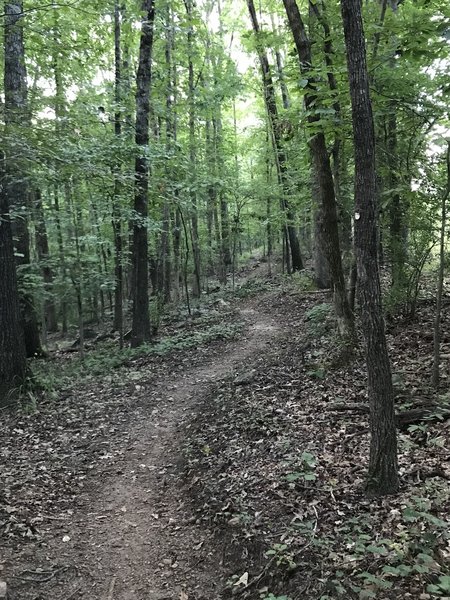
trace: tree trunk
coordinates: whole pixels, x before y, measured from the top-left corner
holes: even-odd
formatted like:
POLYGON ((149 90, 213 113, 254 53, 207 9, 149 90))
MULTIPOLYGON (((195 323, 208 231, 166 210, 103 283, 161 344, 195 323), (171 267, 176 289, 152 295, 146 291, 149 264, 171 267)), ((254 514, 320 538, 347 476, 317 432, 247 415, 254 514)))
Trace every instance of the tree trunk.
POLYGON ((198 216, 196 182, 196 148, 195 125, 195 103, 194 94, 195 90, 193 56, 193 51, 194 31, 192 23, 192 0, 185 0, 185 6, 189 24, 187 34, 188 74, 188 97, 189 113, 188 117, 189 131, 189 146, 190 176, 191 218, 191 233, 193 254, 194 270, 194 279, 192 292, 194 297, 199 297, 201 290, 201 264, 200 247, 198 227, 198 216))
POLYGON ((400 184, 398 172, 397 124, 396 107, 391 105, 390 110, 392 111, 387 117, 387 133, 386 148, 387 152, 386 165, 389 169, 389 179, 388 184, 390 188, 389 222, 390 244, 390 252, 393 294, 394 300, 400 300, 402 295, 405 291, 407 283, 407 279, 405 271, 405 266, 407 258, 405 228, 403 210, 404 201, 402 201, 400 194, 398 190, 400 184))
MULTIPOLYGON (((214 206, 216 202, 216 188, 215 181, 209 181, 207 187, 206 212, 207 240, 207 248, 208 254, 207 259, 208 271, 208 275, 212 275, 215 271, 214 261, 213 232, 214 206)), ((214 148, 211 133, 211 121, 209 117, 205 120, 205 159, 208 166, 209 175, 212 179, 216 177, 216 165, 214 148)), ((221 252, 219 252, 219 279, 222 280, 222 259, 221 252)))
POLYGON ((7 197, 4 184, 4 156, 0 155, 0 176, 0 308, 0 406, 8 403, 15 391, 25 382, 27 366, 23 333, 20 320, 19 301, 11 224, 7 197))
MULTIPOLYGON (((319 198, 322 211, 322 217, 320 229, 320 239, 329 265, 329 269, 334 289, 334 302, 339 332, 349 347, 354 343, 355 337, 353 314, 348 303, 340 248, 337 209, 332 170, 324 133, 320 131, 313 134, 309 142, 313 159, 313 167, 315 171, 319 190, 319 198)), ((306 109, 310 112, 308 122, 316 128, 321 117, 316 113, 318 101, 315 84, 311 72, 312 64, 310 42, 297 5, 295 0, 283 0, 285 8, 296 47, 302 75, 307 79, 305 102, 306 109)))
POLYGON ((366 51, 360 0, 341 0, 341 6, 347 54, 352 112, 355 153, 355 247, 358 275, 358 286, 362 327, 365 339, 369 394, 371 441, 367 491, 371 495, 383 495, 397 492, 399 486, 393 386, 381 304, 381 294, 377 250, 375 140, 373 118, 366 61, 366 51))
POLYGON ((266 108, 272 136, 272 140, 275 153, 275 162, 278 174, 279 183, 283 193, 282 205, 286 216, 288 237, 292 261, 292 267, 293 271, 298 271, 303 269, 303 263, 295 223, 294 213, 288 199, 289 187, 287 176, 286 157, 282 147, 274 84, 270 67, 265 49, 260 40, 260 28, 253 0, 247 0, 247 3, 257 44, 258 55, 261 67, 263 89, 266 108))
POLYGON ((315 283, 319 289, 329 289, 331 285, 329 265, 322 243, 321 234, 323 219, 322 210, 322 206, 319 199, 320 193, 316 170, 312 167, 311 172, 311 185, 313 202, 312 203, 312 220, 314 229, 313 240, 313 258, 315 283))
POLYGON ((180 301, 180 289, 181 267, 180 253, 181 241, 181 227, 182 227, 180 211, 176 207, 174 216, 173 241, 174 269, 173 299, 176 304, 180 301))
POLYGON ((151 329, 149 313, 149 299, 148 286, 149 282, 148 263, 148 233, 147 228, 148 204, 149 168, 147 155, 149 142, 150 88, 151 80, 151 68, 155 11, 153 0, 144 0, 142 8, 144 14, 142 22, 137 78, 136 101, 136 123, 135 140, 139 153, 135 161, 135 188, 134 205, 135 217, 133 223, 133 251, 132 256, 133 272, 133 299, 131 345, 136 347, 151 339, 151 329))
MULTIPOLYGON (((172 263, 170 237, 171 225, 171 201, 174 197, 175 190, 173 185, 174 175, 171 165, 171 161, 166 161, 165 168, 167 181, 163 209, 163 216, 160 251, 160 274, 159 291, 161 299, 165 303, 169 303, 171 299, 172 263)), ((172 156, 175 151, 175 145, 174 143, 175 133, 173 109, 174 96, 174 83, 172 79, 173 63, 172 57, 173 43, 173 21, 170 7, 166 6, 165 36, 166 89, 166 113, 165 118, 166 152, 167 156, 172 156)))
POLYGON ((41 191, 36 189, 34 198, 35 236, 36 250, 40 266, 44 284, 44 313, 46 332, 56 332, 58 328, 55 303, 54 298, 53 282, 54 278, 52 269, 50 265, 50 260, 48 239, 42 200, 41 191))
MULTIPOLYGON (((221 233, 221 246, 222 268, 226 276, 226 272, 232 261, 230 250, 230 230, 228 210, 228 204, 225 197, 223 189, 219 189, 219 194, 221 233)), ((218 178, 222 181, 224 176, 223 171, 224 161, 222 131, 221 106, 216 106, 216 116, 213 120, 214 143, 215 159, 218 178)), ((237 171, 236 177, 239 175, 237 171)))
MULTIPOLYGON (((223 182, 224 176, 224 171, 225 159, 223 143, 222 127, 221 84, 221 79, 223 68, 221 54, 219 54, 215 64, 214 77, 214 91, 213 122, 214 138, 215 160, 218 178, 223 182)), ((223 183, 219 187, 219 192, 221 223, 221 268, 225 284, 227 280, 227 272, 233 260, 231 255, 230 230, 228 203, 223 190, 223 183)), ((235 104, 233 100, 234 149, 236 185, 239 185, 239 166, 236 149, 237 147, 237 129, 235 104)), ((218 32, 221 43, 224 44, 224 36, 221 4, 220 0, 218 0, 217 4, 219 20, 219 30, 218 32)))
MULTIPOLYGON (((31 290, 26 290, 26 280, 20 275, 25 275, 30 263, 30 245, 28 225, 28 214, 30 206, 30 190, 27 176, 20 164, 19 156, 25 152, 25 148, 19 149, 16 144, 15 150, 16 156, 14 160, 7 156, 5 164, 5 176, 4 183, 8 206, 16 213, 12 219, 13 235, 15 239, 16 251, 16 261, 19 268, 18 274, 19 282, 20 311, 27 356, 37 355, 42 353, 39 336, 38 321, 31 290)), ((27 103, 27 79, 24 48, 22 14, 23 9, 21 0, 16 0, 9 2, 5 2, 5 29, 4 46, 5 60, 4 81, 5 101, 4 106, 6 139, 15 138, 21 140, 20 128, 30 125, 30 119, 27 103)))
POLYGON ((450 194, 450 140, 447 143, 446 163, 447 171, 447 183, 445 192, 442 199, 441 210, 440 254, 436 300, 436 310, 434 328, 433 343, 434 347, 433 358, 432 375, 431 379, 433 387, 439 388, 439 374, 440 352, 441 328, 441 317, 445 267, 445 253, 446 231, 447 201, 450 194))
MULTIPOLYGON (((114 308, 113 329, 119 333, 119 347, 123 348, 123 239, 122 224, 120 206, 121 192, 120 173, 121 169, 119 160, 114 166, 114 188, 112 204, 112 224, 114 239, 114 277, 115 281, 114 294, 114 308)), ((122 75, 121 36, 121 13, 119 4, 119 0, 114 0, 114 35, 115 57, 115 74, 114 97, 115 104, 114 131, 117 140, 120 141, 122 132, 122 126, 121 122, 122 116, 120 108, 123 96, 122 75)))
MULTIPOLYGON (((61 302, 60 307, 61 311, 62 331, 63 334, 67 333, 68 327, 68 303, 66 297, 66 293, 68 288, 67 281, 67 269, 65 257, 59 197, 59 185, 58 180, 59 162, 55 161, 54 166, 56 177, 56 182, 54 185, 54 213, 56 224, 60 273, 62 285, 61 302)), ((52 65, 55 90, 54 104, 55 118, 55 132, 57 140, 59 137, 65 112, 65 102, 63 81, 59 61, 59 49, 61 44, 60 39, 58 15, 58 11, 54 10, 53 44, 52 65)))

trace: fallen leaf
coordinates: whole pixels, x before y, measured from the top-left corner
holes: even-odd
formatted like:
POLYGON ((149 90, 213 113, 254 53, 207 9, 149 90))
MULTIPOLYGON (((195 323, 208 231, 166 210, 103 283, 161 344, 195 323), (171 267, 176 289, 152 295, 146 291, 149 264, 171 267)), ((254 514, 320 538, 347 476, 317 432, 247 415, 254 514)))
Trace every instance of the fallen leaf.
POLYGON ((248 584, 248 579, 249 575, 248 572, 245 572, 235 583, 234 585, 237 586, 241 585, 247 586, 248 584))

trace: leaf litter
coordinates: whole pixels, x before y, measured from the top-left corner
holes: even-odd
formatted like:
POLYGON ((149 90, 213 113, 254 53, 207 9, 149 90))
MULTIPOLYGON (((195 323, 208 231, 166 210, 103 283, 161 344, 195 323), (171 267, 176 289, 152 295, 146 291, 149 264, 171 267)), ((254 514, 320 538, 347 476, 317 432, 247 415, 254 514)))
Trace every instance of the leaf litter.
MULTIPOLYGON (((242 317, 247 323, 237 341, 204 339, 197 347, 176 348, 164 355, 138 356, 106 376, 91 378, 38 403, 35 412, 3 412, 0 436, 0 578, 8 580, 14 598, 103 598, 116 575, 126 557, 155 553, 155 564, 128 565, 113 584, 113 597, 128 599, 186 598, 190 600, 234 597, 270 599, 395 598, 444 598, 448 595, 449 421, 423 422, 400 431, 401 492, 395 497, 370 501, 362 493, 368 453, 368 418, 364 411, 333 408, 341 404, 359 408, 367 401, 364 362, 359 352, 353 364, 335 367, 332 314, 324 306, 331 302, 326 293, 301 293, 290 285, 252 285, 258 296, 241 292, 240 315, 231 309, 217 321, 225 328, 242 317), (141 438, 149 427, 157 450, 148 459, 141 438), (151 568, 159 579, 155 590, 145 578, 151 568), (124 480, 127 491, 111 492, 118 481, 124 480), (154 537, 141 539, 143 528, 154 537), (259 347, 250 348, 260 335, 259 347), (176 407, 186 401, 186 411, 176 407)), ((424 303, 414 324, 393 320, 388 330, 399 409, 409 409, 417 399, 433 397, 427 385, 432 346, 426 332, 431 330, 432 308, 424 303)), ((201 321, 188 324, 189 332, 204 327, 201 321)), ((444 334, 449 332, 449 319, 444 315, 444 334)), ((449 376, 444 357, 444 382, 449 376)))
MULTIPOLYGON (((304 599, 359 598, 441 598, 450 595, 447 585, 449 570, 449 489, 450 469, 448 447, 450 429, 448 421, 422 422, 399 431, 399 464, 403 487, 396 497, 370 500, 362 494, 370 446, 366 411, 342 410, 341 405, 362 407, 367 401, 365 368, 361 351, 351 364, 335 368, 332 320, 319 331, 309 321, 319 304, 330 301, 326 294, 299 294, 291 292, 263 298, 256 310, 273 314, 274 309, 287 334, 255 361, 251 380, 242 386, 231 380, 220 383, 203 405, 185 449, 185 482, 200 520, 221 539, 231 574, 223 594, 234 598, 243 568, 250 573, 247 585, 239 588, 239 597, 304 599)), ((399 412, 435 398, 428 386, 432 347, 423 331, 432 328, 433 308, 423 306, 413 329, 410 322, 393 321, 388 330, 399 412)), ((449 330, 449 318, 444 318, 444 332, 449 330)), ((447 378, 449 366, 443 365, 443 379, 447 378)), ((448 403, 445 389, 440 392, 448 403)))

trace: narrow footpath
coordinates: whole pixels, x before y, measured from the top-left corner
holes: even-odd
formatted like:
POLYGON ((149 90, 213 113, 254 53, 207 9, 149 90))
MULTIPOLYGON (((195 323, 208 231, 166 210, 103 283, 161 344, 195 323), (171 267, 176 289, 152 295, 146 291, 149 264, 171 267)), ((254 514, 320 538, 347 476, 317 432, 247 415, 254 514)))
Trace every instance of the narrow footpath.
MULTIPOLYGON (((225 578, 219 541, 200 526, 183 495, 183 486, 177 465, 181 461, 186 432, 204 397, 211 392, 218 381, 250 371, 257 358, 282 331, 274 318, 255 310, 250 300, 244 303, 238 314, 249 326, 236 340, 227 342, 217 355, 207 356, 200 366, 188 367, 174 379, 160 378, 152 388, 145 390, 146 398, 127 425, 126 446, 119 451, 109 473, 93 473, 79 506, 75 507, 69 522, 59 523, 55 518, 53 539, 47 535, 42 548, 30 547, 27 563, 20 566, 21 577, 12 578, 13 585, 9 587, 12 599, 55 600, 89 599, 112 600, 220 600, 225 578)), ((1 579, 8 575, 0 573, 1 579)))

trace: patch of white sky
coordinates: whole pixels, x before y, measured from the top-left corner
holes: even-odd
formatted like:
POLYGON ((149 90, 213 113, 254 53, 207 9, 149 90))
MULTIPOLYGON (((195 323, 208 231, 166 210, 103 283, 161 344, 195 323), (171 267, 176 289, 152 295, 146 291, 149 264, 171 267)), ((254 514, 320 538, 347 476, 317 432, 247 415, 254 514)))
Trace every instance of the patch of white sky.
MULTIPOLYGON (((255 56, 249 54, 243 48, 240 35, 243 28, 249 29, 250 25, 246 10, 245 2, 236 2, 236 0, 227 0, 220 2, 208 0, 204 0, 200 4, 203 13, 208 20, 207 25, 210 31, 218 35, 222 29, 224 47, 236 67, 238 73, 243 77, 255 66, 255 56)), ((253 92, 246 90, 245 95, 238 96, 235 101, 237 122, 237 128, 242 134, 259 125, 261 120, 258 114, 257 99, 253 92)))

